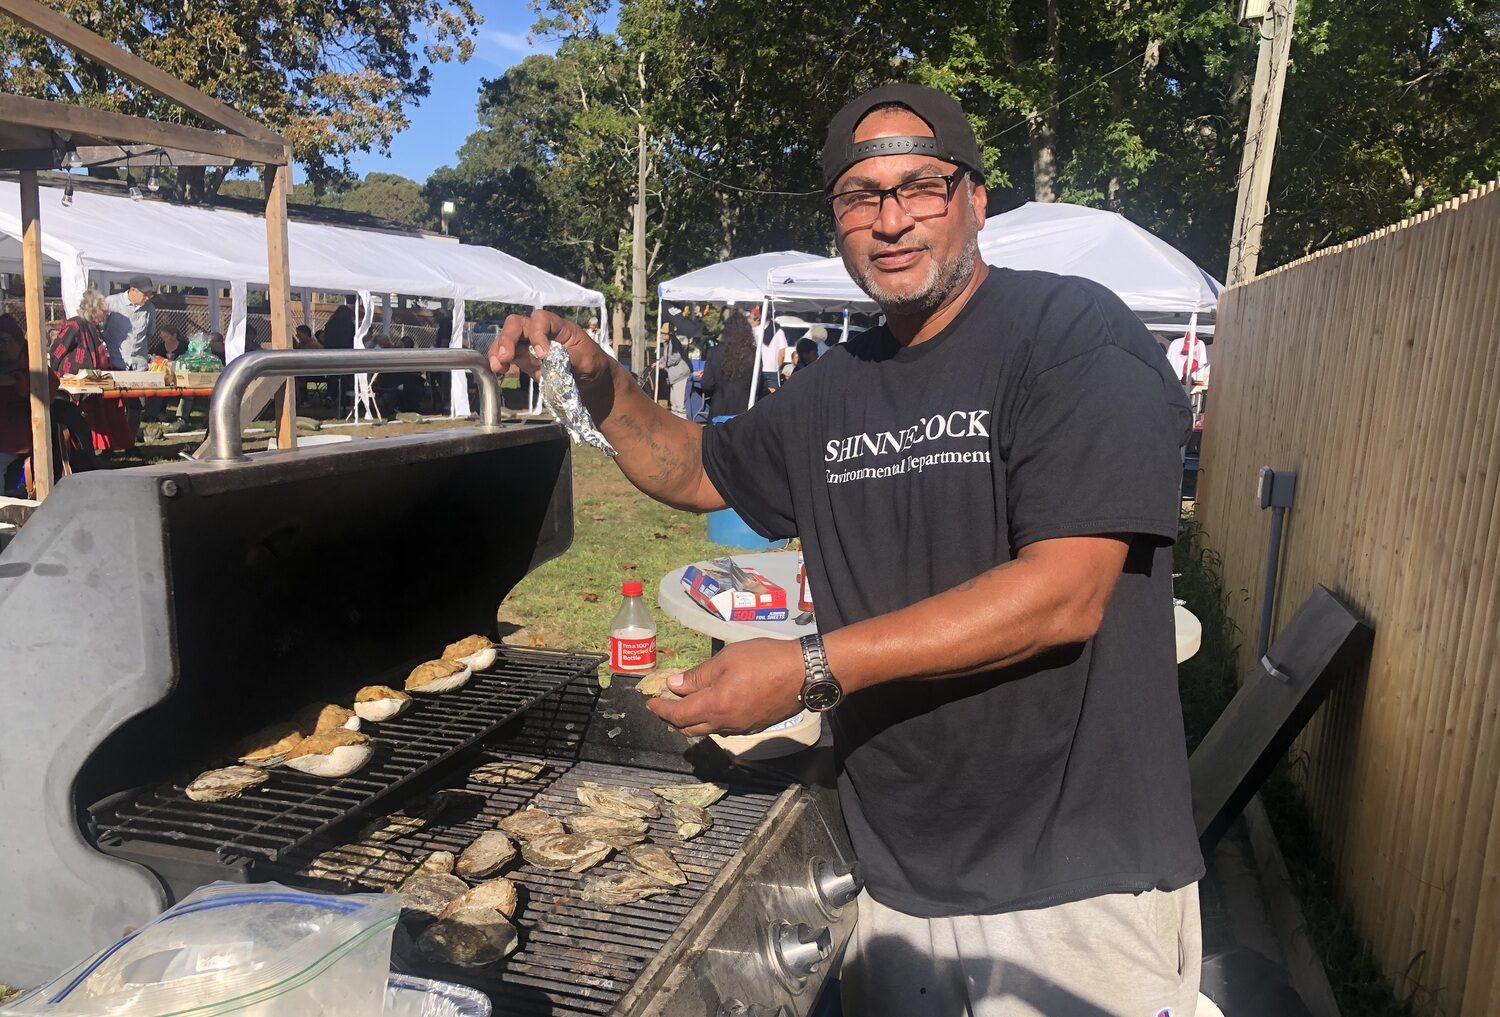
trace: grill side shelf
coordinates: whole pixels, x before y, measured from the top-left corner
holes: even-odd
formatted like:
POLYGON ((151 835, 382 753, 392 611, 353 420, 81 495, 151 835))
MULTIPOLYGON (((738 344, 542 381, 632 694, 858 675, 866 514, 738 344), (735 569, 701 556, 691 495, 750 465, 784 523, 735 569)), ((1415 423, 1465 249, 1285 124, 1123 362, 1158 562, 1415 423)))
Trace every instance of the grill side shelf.
POLYGON ((501 647, 495 665, 474 675, 463 688, 439 696, 419 697, 410 710, 394 720, 361 728, 377 743, 374 758, 356 774, 340 779, 317 778, 283 767, 270 770, 270 780, 234 798, 218 802, 193 802, 185 795, 185 783, 168 783, 112 796, 90 809, 96 842, 105 852, 133 841, 147 841, 212 852, 228 863, 276 861, 306 845, 334 825, 359 814, 583 676, 595 673, 605 656, 501 647))

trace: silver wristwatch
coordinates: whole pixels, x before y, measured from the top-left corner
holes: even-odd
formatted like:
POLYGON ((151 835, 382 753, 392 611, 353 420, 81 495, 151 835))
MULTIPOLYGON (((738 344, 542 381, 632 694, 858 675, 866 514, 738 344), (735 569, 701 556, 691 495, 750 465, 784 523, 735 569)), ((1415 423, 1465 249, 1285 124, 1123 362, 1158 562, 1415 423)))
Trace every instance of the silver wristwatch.
POLYGON ((821 636, 815 633, 803 636, 799 639, 804 663, 804 680, 798 698, 806 710, 817 713, 827 712, 835 707, 842 701, 844 694, 842 687, 829 668, 821 636))

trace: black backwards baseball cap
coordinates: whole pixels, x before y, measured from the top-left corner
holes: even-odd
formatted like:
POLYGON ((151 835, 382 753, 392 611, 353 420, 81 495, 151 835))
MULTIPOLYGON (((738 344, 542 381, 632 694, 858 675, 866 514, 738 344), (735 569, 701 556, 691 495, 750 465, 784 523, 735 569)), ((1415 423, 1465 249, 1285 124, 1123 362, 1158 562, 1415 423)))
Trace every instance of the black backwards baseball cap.
POLYGON ((913 154, 929 155, 964 167, 977 174, 982 174, 982 161, 978 144, 972 129, 958 102, 946 93, 920 85, 901 83, 878 87, 865 93, 843 107, 831 121, 822 156, 824 187, 827 192, 845 171, 862 160, 879 156, 913 154), (903 106, 925 121, 933 132, 933 136, 891 136, 855 143, 852 137, 859 123, 875 108, 891 104, 903 106))

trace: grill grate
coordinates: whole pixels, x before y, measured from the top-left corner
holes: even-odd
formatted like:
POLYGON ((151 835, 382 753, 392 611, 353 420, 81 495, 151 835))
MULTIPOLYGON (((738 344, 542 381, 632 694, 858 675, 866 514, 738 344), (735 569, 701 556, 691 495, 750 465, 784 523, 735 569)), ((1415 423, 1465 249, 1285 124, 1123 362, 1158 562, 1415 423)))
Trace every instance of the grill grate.
POLYGON ((143 841, 214 853, 222 861, 238 864, 260 860, 276 861, 309 845, 329 828, 353 816, 485 736, 582 675, 592 673, 605 657, 502 647, 494 667, 478 673, 460 690, 418 701, 400 718, 366 728, 377 744, 373 760, 353 776, 335 780, 313 777, 285 768, 272 769, 269 780, 234 799, 211 803, 192 802, 185 796, 185 783, 169 783, 97 805, 92 823, 100 846, 107 851, 126 843, 143 841))
MULTIPOLYGON (((496 1013, 514 1017, 581 1017, 609 1012, 663 947, 710 885, 765 818, 786 786, 738 771, 722 781, 731 792, 710 809, 715 824, 698 838, 681 843, 667 818, 650 821, 649 842, 668 848, 690 881, 674 892, 630 905, 601 907, 583 902, 576 896, 582 878, 630 868, 618 854, 586 873, 547 872, 523 863, 504 873, 521 887, 521 904, 514 921, 521 934, 521 947, 501 966, 497 977, 484 977, 471 971, 410 965, 414 973, 466 983, 491 995, 496 1013)), ((426 828, 380 843, 408 860, 395 871, 373 873, 368 883, 382 887, 397 884, 431 851, 444 850, 458 855, 472 840, 512 812, 532 804, 561 818, 584 809, 575 795, 578 784, 586 780, 643 790, 664 784, 693 782, 697 777, 546 755, 547 770, 529 783, 507 786, 449 782, 456 788, 480 793, 471 807, 457 805, 426 828)), ((511 745, 484 748, 473 762, 540 758, 536 753, 511 745)), ((359 890, 361 886, 308 879, 304 873, 287 872, 279 878, 324 889, 359 890)))

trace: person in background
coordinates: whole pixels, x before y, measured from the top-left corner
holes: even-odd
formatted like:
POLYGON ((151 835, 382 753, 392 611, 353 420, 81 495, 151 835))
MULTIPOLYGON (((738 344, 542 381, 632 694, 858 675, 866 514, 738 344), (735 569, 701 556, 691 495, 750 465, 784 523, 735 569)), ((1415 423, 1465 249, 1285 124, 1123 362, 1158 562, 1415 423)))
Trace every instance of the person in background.
POLYGON ((761 334, 759 348, 759 368, 763 386, 767 392, 773 392, 779 387, 781 366, 787 355, 788 341, 784 331, 772 321, 767 322, 761 334))
POLYGON ((352 349, 354 345, 355 321, 353 309, 347 304, 341 304, 334 311, 325 325, 324 331, 323 348, 330 349, 352 349))
POLYGON ((130 278, 127 290, 107 298, 108 315, 103 327, 103 336, 110 353, 112 368, 118 370, 146 370, 149 362, 147 347, 149 339, 156 329, 156 310, 152 298, 154 287, 151 278, 144 276, 130 278))
POLYGON ((226 343, 225 336, 220 332, 215 331, 208 334, 210 349, 219 360, 227 364, 226 347, 226 343))
POLYGON ((810 337, 804 337, 797 342, 793 356, 793 373, 801 371, 810 366, 819 358, 819 347, 817 341, 810 337))
MULTIPOLYGON (((150 278, 142 275, 130 278, 126 291, 107 297, 109 313, 103 328, 104 339, 110 352, 112 368, 116 370, 144 371, 149 367, 148 342, 156 327, 156 309, 152 301, 155 286, 150 278)), ((139 427, 143 404, 138 398, 123 401, 127 417, 138 441, 142 438, 139 427)))
POLYGON ((300 324, 295 327, 293 349, 322 349, 323 347, 314 336, 310 327, 305 324, 300 324))
POLYGON ((585 331, 609 356, 616 357, 616 352, 610 339, 601 328, 599 316, 593 315, 588 320, 588 325, 585 331))
MULTIPOLYGON (((80 297, 78 314, 62 323, 57 329, 49 350, 49 363, 58 376, 77 375, 87 371, 109 371, 112 366, 111 355, 101 332, 109 313, 106 298, 92 287, 80 297)), ((121 401, 104 399, 100 394, 82 396, 78 406, 92 434, 92 450, 96 452, 120 451, 131 447, 134 432, 121 401)))
POLYGON ((756 305, 751 307, 748 313, 748 319, 752 333, 758 345, 763 337, 764 329, 764 325, 762 321, 762 310, 760 306, 756 305))
POLYGON ((691 373, 691 365, 681 341, 674 335, 670 324, 662 323, 661 338, 664 351, 660 359, 651 366, 651 370, 665 369, 669 390, 669 406, 674 416, 686 418, 686 392, 691 373))
POLYGON ((818 324, 811 327, 808 332, 806 338, 811 340, 816 346, 819 354, 827 351, 831 345, 829 339, 829 331, 825 326, 818 324))
MULTIPOLYGON (((4 476, 3 494, 9 495, 19 487, 24 460, 32 451, 30 394, 31 390, 26 341, 20 323, 12 314, 0 315, 0 476, 4 476)), ((56 396, 58 376, 49 369, 48 373, 52 394, 56 396)))
POLYGON ((717 345, 708 353, 699 384, 707 402, 709 419, 742 413, 747 410, 757 354, 757 344, 748 319, 744 314, 733 312, 726 322, 717 345))

